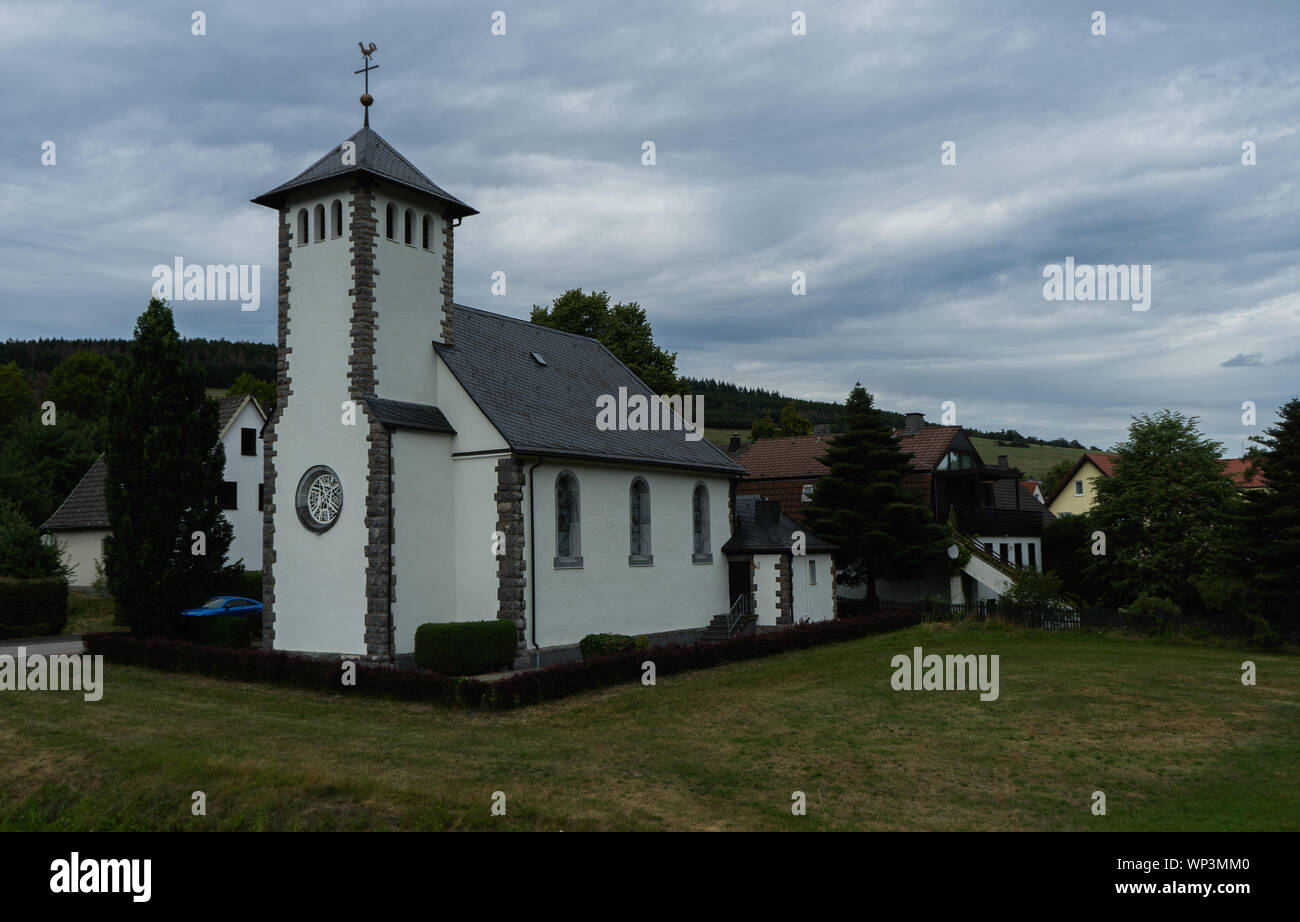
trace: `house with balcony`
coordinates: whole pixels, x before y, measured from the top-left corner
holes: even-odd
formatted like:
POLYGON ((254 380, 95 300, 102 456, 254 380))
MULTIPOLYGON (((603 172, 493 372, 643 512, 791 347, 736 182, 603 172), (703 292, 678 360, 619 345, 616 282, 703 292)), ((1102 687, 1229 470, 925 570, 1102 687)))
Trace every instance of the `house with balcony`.
MULTIPOLYGON (((996 599, 1007 589, 1017 566, 1042 570, 1042 531, 1055 516, 1023 486, 1018 473, 1010 467, 1007 456, 999 456, 994 464, 986 463, 960 426, 926 425, 923 413, 908 413, 904 427, 894 432, 901 450, 911 455, 911 469, 903 484, 921 494, 937 522, 946 523, 952 513, 973 557, 961 578, 952 580, 942 571, 904 583, 879 580, 877 589, 882 598, 912 600, 938 595, 970 600, 996 599)), ((809 502, 817 480, 828 472, 820 460, 834 435, 816 435, 756 441, 737 456, 737 462, 748 472, 736 487, 737 495, 758 494, 779 503, 780 512, 801 523, 801 508, 809 502)), ((840 591, 850 598, 855 590, 846 587, 840 591)))

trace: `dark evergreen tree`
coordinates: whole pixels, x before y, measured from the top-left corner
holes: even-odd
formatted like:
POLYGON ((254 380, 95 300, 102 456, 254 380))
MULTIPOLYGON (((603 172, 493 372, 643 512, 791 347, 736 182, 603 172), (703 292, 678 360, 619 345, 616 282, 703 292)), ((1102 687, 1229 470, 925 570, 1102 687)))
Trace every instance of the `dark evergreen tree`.
POLYGON ((1260 612, 1268 622, 1294 630, 1300 627, 1300 596, 1296 593, 1300 582, 1300 398, 1293 398, 1280 408, 1278 422, 1263 435, 1252 439, 1257 445, 1249 452, 1255 466, 1267 481, 1267 492, 1253 492, 1248 497, 1247 522, 1233 556, 1239 568, 1243 559, 1248 560, 1252 589, 1260 598, 1260 612))
POLYGON ((1214 568, 1218 550, 1231 541, 1233 510, 1241 502, 1219 459, 1221 444, 1202 437, 1195 419, 1165 409, 1158 414, 1133 417, 1128 440, 1117 445, 1113 476, 1095 480, 1096 497, 1090 516, 1096 528, 1105 534, 1106 553, 1094 557, 1088 573, 1099 583, 1106 603, 1125 605, 1143 595, 1171 600, 1186 612, 1203 609, 1196 581, 1214 568))
POLYGON ((858 382, 845 403, 844 430, 829 445, 822 461, 830 470, 816 482, 811 503, 804 508, 804 518, 811 530, 840 548, 835 556, 839 583, 853 586, 866 584, 871 608, 877 599, 877 579, 913 579, 935 565, 944 565, 952 539, 946 527, 936 523, 921 494, 903 485, 903 479, 910 471, 910 454, 901 451, 888 422, 873 404, 873 397, 858 382))
POLYGON ((224 477, 225 451, 218 438, 218 407, 205 396, 203 368, 186 362, 169 305, 155 297, 137 321, 129 355, 109 394, 106 496, 111 535, 105 542, 105 570, 110 591, 115 600, 117 620, 140 634, 164 633, 174 626, 179 610, 199 604, 217 579, 231 540, 231 527, 220 511, 219 494, 224 477), (202 540, 204 554, 194 554, 196 542, 202 540))

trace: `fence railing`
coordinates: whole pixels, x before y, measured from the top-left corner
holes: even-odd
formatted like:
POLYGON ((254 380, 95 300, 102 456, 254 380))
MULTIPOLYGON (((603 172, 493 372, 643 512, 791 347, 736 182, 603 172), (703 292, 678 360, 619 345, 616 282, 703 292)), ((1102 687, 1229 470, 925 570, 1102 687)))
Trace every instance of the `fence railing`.
MULTIPOLYGON (((1226 638, 1249 636, 1255 628, 1243 619, 1181 616, 1163 618, 1134 614, 1122 609, 1094 606, 1075 608, 1063 605, 1016 605, 996 600, 969 601, 962 603, 947 603, 925 600, 907 602, 879 599, 874 610, 913 609, 919 611, 924 622, 963 620, 984 621, 989 620, 1046 630, 1106 630, 1145 635, 1158 634, 1166 631, 1184 633, 1204 633, 1226 638)), ((841 597, 837 600, 839 617, 850 617, 871 613, 872 609, 867 599, 853 599, 841 597)))

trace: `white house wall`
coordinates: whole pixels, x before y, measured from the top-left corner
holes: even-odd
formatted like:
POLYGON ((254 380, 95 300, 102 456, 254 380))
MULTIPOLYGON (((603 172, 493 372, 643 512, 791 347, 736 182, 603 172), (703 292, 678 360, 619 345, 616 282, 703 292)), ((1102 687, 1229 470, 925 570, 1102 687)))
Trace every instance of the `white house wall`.
POLYGON ((831 558, 828 554, 791 556, 793 618, 797 622, 807 619, 814 621, 831 620, 834 616, 834 600, 830 576, 831 558), (816 585, 809 585, 809 560, 816 565, 816 585))
POLYGON ((236 509, 222 512, 232 526, 233 538, 227 556, 227 562, 232 563, 242 559, 247 570, 262 570, 262 533, 263 515, 258 506, 259 485, 263 482, 262 444, 261 431, 264 420, 249 400, 224 434, 225 466, 224 480, 236 482, 236 509), (241 455, 241 431, 245 427, 255 431, 255 456, 241 455))
POLYGON ((90 588, 95 580, 95 563, 103 558, 103 539, 111 533, 106 529, 89 529, 87 530, 61 530, 50 533, 61 551, 63 560, 72 570, 69 585, 74 588, 90 588))
MULTIPOLYGON (((665 469, 608 466, 548 459, 533 472, 535 570, 530 562, 527 576, 536 583, 536 607, 531 596, 526 594, 530 624, 535 619, 538 647, 577 643, 588 633, 609 632, 636 635, 704 627, 714 615, 727 611, 728 567, 720 546, 729 538, 727 478, 665 469), (579 483, 581 568, 555 569, 555 484, 558 473, 571 470, 579 483), (629 488, 636 475, 644 476, 650 489, 652 566, 629 566, 629 488), (709 489, 711 564, 692 563, 693 526, 692 493, 700 481, 709 489)), ((529 490, 526 482, 524 492, 525 526, 529 519, 529 490)))
POLYGON ((348 236, 351 215, 345 190, 338 193, 294 200, 285 217, 295 238, 298 208, 305 207, 310 215, 319 201, 328 210, 335 197, 345 202, 343 236, 305 245, 291 239, 290 300, 287 340, 291 393, 276 426, 275 597, 275 643, 276 649, 364 654, 365 582, 365 509, 367 460, 366 421, 358 406, 356 428, 342 425, 340 404, 349 399, 346 372, 351 349, 352 288, 348 236), (340 478, 344 497, 342 510, 332 529, 320 534, 303 527, 296 514, 295 495, 301 476, 316 463, 330 466, 340 478))

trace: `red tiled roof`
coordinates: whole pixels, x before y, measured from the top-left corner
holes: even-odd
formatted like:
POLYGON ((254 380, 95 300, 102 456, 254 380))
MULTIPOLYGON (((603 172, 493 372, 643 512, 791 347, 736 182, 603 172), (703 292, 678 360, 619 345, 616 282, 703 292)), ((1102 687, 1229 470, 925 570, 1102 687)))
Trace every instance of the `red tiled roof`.
POLYGON ((825 455, 827 444, 834 439, 833 435, 824 436, 811 435, 804 436, 758 440, 741 451, 735 458, 736 462, 746 469, 748 478, 818 477, 827 473, 829 469, 817 459, 825 455))
POLYGON ((958 426, 925 426, 918 433, 908 436, 903 435, 904 430, 895 430, 894 434, 899 440, 900 449, 913 455, 911 462, 912 467, 917 470, 931 470, 945 456, 953 439, 962 429, 958 426))
POLYGON ((1118 455, 1110 452, 1087 452, 1082 456, 1092 463, 1100 470, 1102 474, 1108 477, 1113 476, 1113 464, 1118 455))
POLYGON ((1262 472, 1258 472, 1248 480, 1247 473, 1251 463, 1248 459, 1236 458, 1234 459, 1221 459, 1225 474, 1239 487, 1263 487, 1267 485, 1266 479, 1262 472))

